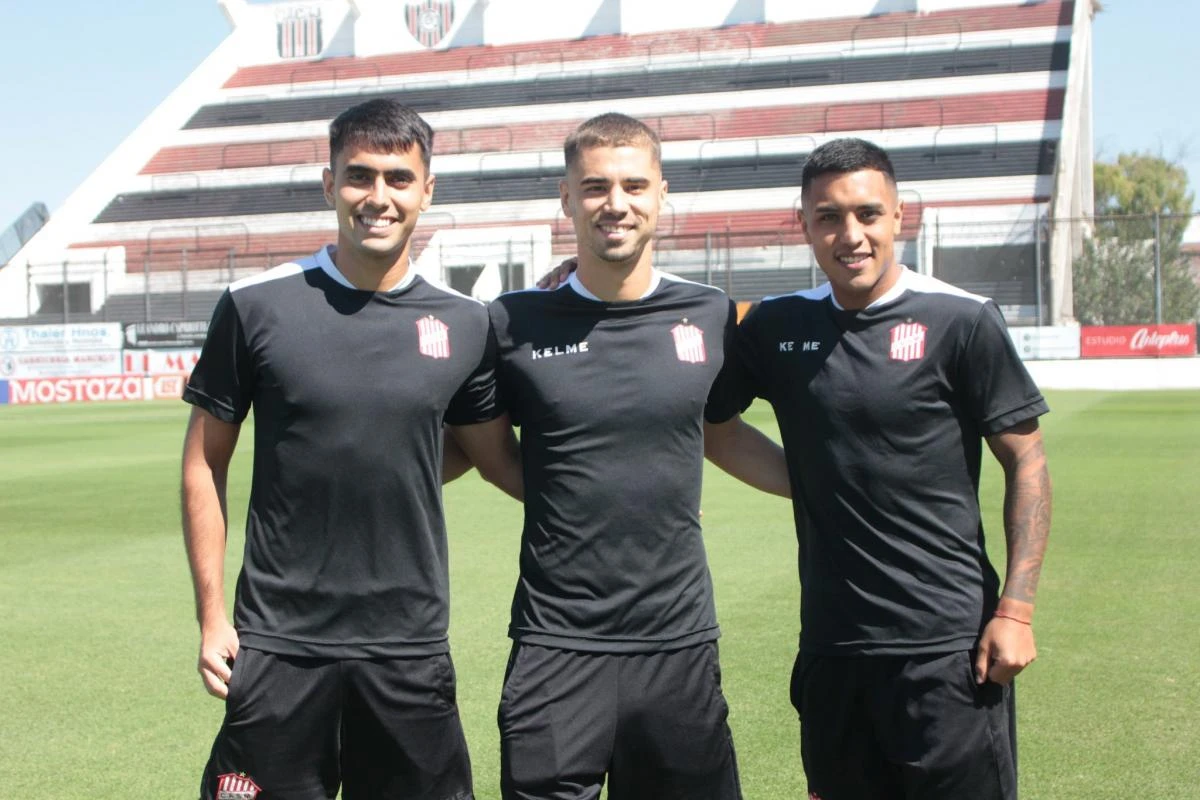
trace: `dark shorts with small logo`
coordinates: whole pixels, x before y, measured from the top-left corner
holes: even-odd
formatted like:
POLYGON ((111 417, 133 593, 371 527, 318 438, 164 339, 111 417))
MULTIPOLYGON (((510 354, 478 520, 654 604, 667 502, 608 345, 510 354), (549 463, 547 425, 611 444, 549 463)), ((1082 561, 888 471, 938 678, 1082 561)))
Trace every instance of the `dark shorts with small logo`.
POLYGON ((792 702, 800 714, 801 752, 811 798, 826 800, 1015 800, 1017 794, 1014 688, 988 682, 981 686, 975 684, 972 651, 911 656, 830 657, 800 654, 795 663, 791 686, 792 702))
POLYGON ((510 656, 498 716, 501 735, 501 790, 505 800, 589 800, 599 797, 607 777, 609 800, 739 800, 741 794, 734 749, 727 721, 728 708, 721 690, 716 642, 711 642, 672 651, 648 653, 603 653, 574 651, 516 643, 510 656))
POLYGON ((469 800, 473 797, 470 762, 457 709, 454 668, 448 654, 408 658, 336 659, 283 656, 242 647, 234 664, 224 722, 217 736, 201 783, 201 800, 244 800, 258 787, 257 800, 315 800, 335 797, 340 784, 343 799, 410 798, 425 800, 469 800), (248 793, 244 779, 254 781, 248 793))

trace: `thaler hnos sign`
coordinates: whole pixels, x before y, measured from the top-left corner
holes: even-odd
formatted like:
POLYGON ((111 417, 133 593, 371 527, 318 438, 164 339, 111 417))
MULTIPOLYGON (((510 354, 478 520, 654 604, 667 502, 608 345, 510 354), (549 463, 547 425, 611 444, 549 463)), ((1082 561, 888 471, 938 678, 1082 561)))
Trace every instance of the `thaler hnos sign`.
POLYGON ((1188 324, 1117 326, 1085 326, 1081 328, 1081 356, 1085 358, 1096 357, 1125 357, 1193 356, 1197 354, 1196 326, 1188 324))

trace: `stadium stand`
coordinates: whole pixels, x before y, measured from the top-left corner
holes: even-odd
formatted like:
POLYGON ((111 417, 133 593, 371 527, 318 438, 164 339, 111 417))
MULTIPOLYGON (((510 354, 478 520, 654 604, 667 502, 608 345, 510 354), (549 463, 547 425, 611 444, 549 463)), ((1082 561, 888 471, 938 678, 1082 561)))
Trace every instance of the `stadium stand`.
POLYGON ((226 282, 315 249, 336 232, 320 191, 320 173, 328 158, 325 126, 342 109, 373 96, 396 97, 418 109, 437 130, 435 206, 417 228, 418 268, 464 288, 525 286, 574 246, 573 232, 558 207, 562 138, 583 118, 611 109, 639 116, 660 131, 670 196, 659 230, 658 266, 721 286, 742 301, 807 287, 821 281, 796 224, 800 170, 810 150, 834 137, 856 134, 891 150, 905 200, 904 259, 916 268, 999 300, 1011 322, 1056 321, 1070 316, 1069 261, 1064 248, 1043 247, 1037 232, 1042 215, 1091 213, 1090 49, 1091 0, 849 0, 820 9, 786 0, 691 0, 686 30, 668 3, 598 0, 566 5, 545 0, 423 0, 395 4, 321 0, 256 3, 220 0, 234 28, 230 37, 142 124, 0 276, 25 291, 0 291, 0 317, 63 315, 35 285, 88 282, 91 317, 123 320, 204 315, 226 282))

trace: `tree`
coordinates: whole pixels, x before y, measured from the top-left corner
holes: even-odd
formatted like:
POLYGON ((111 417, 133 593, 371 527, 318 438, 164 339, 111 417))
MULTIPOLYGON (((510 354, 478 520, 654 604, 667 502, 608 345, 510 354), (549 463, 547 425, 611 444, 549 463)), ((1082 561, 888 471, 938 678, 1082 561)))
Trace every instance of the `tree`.
POLYGON ((1084 252, 1075 262, 1073 284, 1076 317, 1084 324, 1140 324, 1155 321, 1154 256, 1156 214, 1161 267, 1163 323, 1195 322, 1200 315, 1200 287, 1193 281, 1181 249, 1182 238, 1193 211, 1194 196, 1188 192, 1188 175, 1181 166, 1151 154, 1120 154, 1115 163, 1096 162, 1094 172, 1096 220, 1091 238, 1084 241, 1084 252))

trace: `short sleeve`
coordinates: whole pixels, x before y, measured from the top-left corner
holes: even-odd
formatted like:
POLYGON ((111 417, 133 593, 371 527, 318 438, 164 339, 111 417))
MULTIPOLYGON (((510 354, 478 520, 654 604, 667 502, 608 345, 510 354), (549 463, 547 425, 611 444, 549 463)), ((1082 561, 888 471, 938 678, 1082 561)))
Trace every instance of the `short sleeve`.
POLYGON ((985 303, 968 336, 960 360, 958 372, 970 415, 984 436, 996 434, 1022 422, 1049 412, 1048 406, 1017 352, 998 307, 991 301, 985 303))
POLYGON ((504 411, 497 388, 496 373, 496 355, 497 349, 494 333, 489 324, 483 355, 479 363, 460 387, 451 400, 444 416, 444 423, 452 425, 465 425, 486 422, 499 417, 504 411))
POLYGON ((507 412, 513 426, 520 427, 523 423, 522 404, 516 399, 520 396, 514 378, 514 371, 505 367, 505 354, 512 349, 512 336, 509 330, 510 320, 508 309, 506 305, 506 295, 502 295, 489 304, 489 345, 495 348, 497 395, 501 410, 507 412))
POLYGON ((759 353, 754 341, 754 332, 757 326, 757 308, 749 314, 741 324, 737 323, 736 305, 731 301, 731 317, 725 333, 725 358, 723 366, 711 389, 705 411, 705 420, 716 425, 726 421, 748 408, 755 398, 764 396, 765 391, 759 378, 759 353))
POLYGON ((199 359, 190 376, 183 395, 184 401, 204 409, 220 420, 231 423, 241 423, 250 410, 254 391, 255 374, 252 355, 246 342, 245 334, 236 304, 228 289, 218 300, 199 359))

